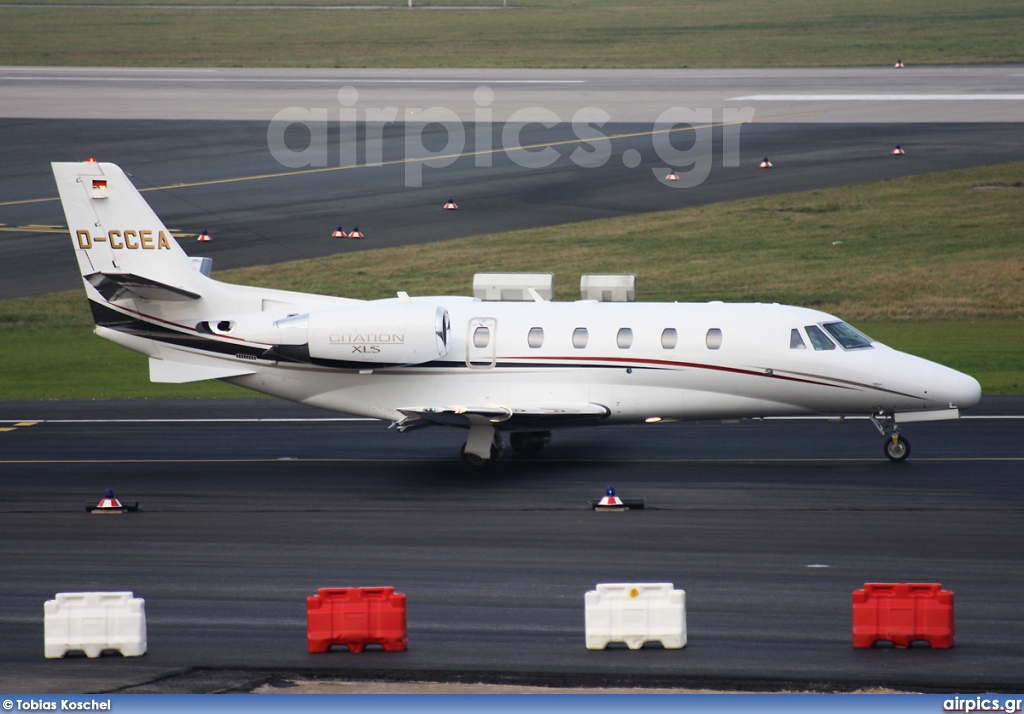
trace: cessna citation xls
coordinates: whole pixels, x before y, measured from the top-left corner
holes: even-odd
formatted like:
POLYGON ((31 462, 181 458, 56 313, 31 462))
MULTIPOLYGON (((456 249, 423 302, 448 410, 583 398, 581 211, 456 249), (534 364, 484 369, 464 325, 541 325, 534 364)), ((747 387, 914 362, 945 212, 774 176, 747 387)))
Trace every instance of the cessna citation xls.
POLYGON ((189 258, 118 166, 107 163, 53 163, 53 168, 98 335, 149 357, 151 381, 179 383, 214 379, 310 405, 389 421, 401 431, 438 424, 468 430, 462 458, 472 465, 484 465, 501 455, 504 431, 516 452, 533 455, 548 442, 553 429, 607 424, 796 415, 868 415, 885 438, 884 453, 895 462, 907 458, 910 446, 899 430, 905 422, 951 419, 980 400, 980 384, 970 376, 878 344, 835 316, 809 309, 771 304, 640 303, 614 300, 619 288, 596 290, 597 298, 557 304, 532 285, 522 286, 520 300, 455 297, 408 297, 367 301, 226 284, 209 278, 209 260, 189 258))

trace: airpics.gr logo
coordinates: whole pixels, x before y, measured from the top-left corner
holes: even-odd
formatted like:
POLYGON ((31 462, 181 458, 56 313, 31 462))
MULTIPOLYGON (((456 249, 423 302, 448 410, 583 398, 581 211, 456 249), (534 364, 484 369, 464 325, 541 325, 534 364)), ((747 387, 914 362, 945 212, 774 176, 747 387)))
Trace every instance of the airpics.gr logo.
POLYGON ((171 250, 170 242, 166 232, 162 230, 158 231, 158 235, 154 237, 152 230, 111 230, 104 234, 92 235, 89 230, 77 230, 76 234, 79 248, 85 250, 92 249, 95 244, 106 243, 113 249, 145 250, 162 249, 171 250))
POLYGON ((1002 712, 1006 714, 1014 714, 1021 712, 1022 700, 1009 698, 1003 699, 979 696, 972 698, 962 698, 958 696, 943 701, 943 712, 961 712, 965 713, 976 712, 1002 712))

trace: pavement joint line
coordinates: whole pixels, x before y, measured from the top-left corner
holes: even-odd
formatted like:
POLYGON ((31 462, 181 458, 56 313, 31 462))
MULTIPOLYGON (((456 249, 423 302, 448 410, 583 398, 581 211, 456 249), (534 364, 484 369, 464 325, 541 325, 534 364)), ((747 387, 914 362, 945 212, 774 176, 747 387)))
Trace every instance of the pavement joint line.
POLYGON ((405 7, 398 5, 256 5, 249 4, 243 5, 173 4, 166 5, 156 4, 125 5, 121 4, 83 4, 71 3, 42 5, 25 3, 0 4, 0 8, 35 8, 40 7, 70 9, 80 9, 121 10, 127 7, 152 10, 177 10, 260 11, 367 11, 493 11, 507 9, 503 6, 498 5, 478 6, 427 6, 405 7))
MULTIPOLYGON (((12 424, 16 426, 28 426, 38 424, 79 424, 126 423, 130 424, 163 423, 292 423, 382 422, 386 420, 368 417, 328 417, 306 418, 270 418, 176 418, 123 419, 111 418, 77 419, 38 419, 30 422, 11 419, 0 419, 0 424, 12 424)), ((852 416, 840 418, 829 416, 781 416, 773 417, 753 418, 745 421, 753 422, 762 421, 820 421, 835 422, 861 420, 869 420, 867 416, 852 416)), ((1024 415, 976 415, 972 416, 961 416, 960 419, 984 420, 1024 420, 1024 415)), ((694 420, 699 421, 713 422, 716 420, 694 420)))
MULTIPOLYGON (((0 460, 2 465, 39 465, 50 464, 73 465, 100 464, 229 464, 270 463, 408 463, 412 464, 433 463, 458 463, 459 459, 436 458, 432 459, 417 458, 325 457, 265 457, 261 458, 187 459, 22 459, 0 460)), ((889 463, 886 459, 880 458, 741 458, 623 459, 539 459, 514 463, 547 464, 565 463, 574 464, 712 464, 809 463, 889 463)), ((1008 457, 930 457, 915 458, 915 462, 954 463, 1024 462, 1024 456, 1008 457)))
MULTIPOLYGON (((550 147, 593 143, 594 137, 578 138, 520 146, 508 149, 504 147, 486 150, 420 157, 411 157, 369 164, 351 164, 333 167, 321 167, 295 171, 289 171, 186 183, 182 182, 160 186, 137 188, 140 193, 171 190, 303 176, 364 168, 376 168, 445 159, 455 159, 497 154, 527 152, 550 147)), ((647 131, 606 136, 606 140, 612 140, 669 134, 745 124, 759 124, 818 115, 824 112, 814 111, 746 121, 722 122, 664 129, 654 129, 647 131)), ((48 197, 0 202, 0 207, 59 201, 60 197, 48 197)))
POLYGON ((216 423, 220 422, 229 423, 256 423, 265 422, 269 423, 308 422, 379 422, 383 420, 366 417, 339 417, 335 418, 191 418, 171 419, 167 418, 159 419, 41 419, 30 422, 15 423, 16 420, 0 420, 0 423, 14 423, 14 426, 25 426, 37 424, 117 423, 216 423))

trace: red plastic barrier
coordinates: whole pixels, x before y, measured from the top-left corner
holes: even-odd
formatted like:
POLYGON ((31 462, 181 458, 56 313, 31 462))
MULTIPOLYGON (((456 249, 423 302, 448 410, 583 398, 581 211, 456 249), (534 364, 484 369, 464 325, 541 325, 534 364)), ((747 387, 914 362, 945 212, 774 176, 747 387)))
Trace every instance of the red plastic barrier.
POLYGON ((925 641, 933 648, 951 648, 954 642, 954 592, 942 590, 941 584, 909 583, 888 584, 868 583, 863 589, 854 591, 852 599, 853 617, 853 647, 858 648, 869 648, 879 641, 891 641, 896 648, 905 648, 915 641, 925 641))
POLYGON ((327 652, 333 644, 346 645, 351 652, 361 652, 367 644, 380 644, 387 652, 404 651, 408 643, 405 594, 394 593, 394 587, 377 587, 373 588, 320 588, 317 594, 307 598, 307 634, 308 652, 313 653, 327 652))

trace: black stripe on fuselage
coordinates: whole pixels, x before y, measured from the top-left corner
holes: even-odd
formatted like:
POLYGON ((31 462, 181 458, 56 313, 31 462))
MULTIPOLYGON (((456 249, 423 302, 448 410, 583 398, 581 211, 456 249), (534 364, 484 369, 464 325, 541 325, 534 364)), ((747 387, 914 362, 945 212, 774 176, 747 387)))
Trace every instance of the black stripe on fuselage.
POLYGON ((96 324, 125 334, 150 339, 162 343, 229 356, 242 355, 258 358, 265 352, 267 348, 254 347, 211 339, 200 334, 193 329, 181 327, 177 330, 114 309, 90 300, 91 311, 96 324))

